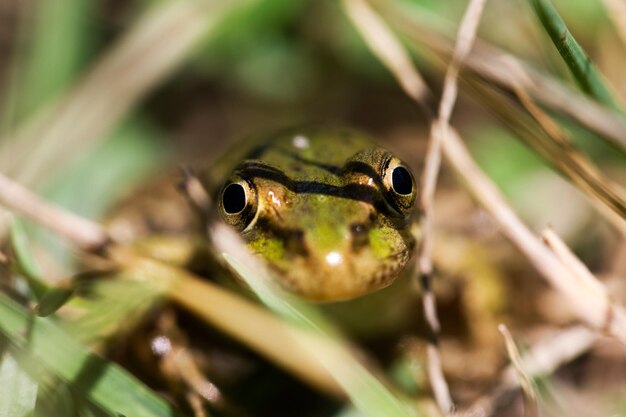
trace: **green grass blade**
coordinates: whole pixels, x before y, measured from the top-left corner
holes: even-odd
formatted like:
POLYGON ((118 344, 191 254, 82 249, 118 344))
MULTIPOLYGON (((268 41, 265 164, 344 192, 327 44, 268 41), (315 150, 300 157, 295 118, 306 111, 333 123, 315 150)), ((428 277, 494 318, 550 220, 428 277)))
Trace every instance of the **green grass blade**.
POLYGON ((594 98, 599 102, 615 110, 622 111, 602 76, 596 67, 568 29, 565 23, 550 0, 532 0, 531 3, 544 28, 552 40, 554 44, 582 90, 590 96, 594 98))
POLYGON ((73 288, 57 287, 47 291, 33 311, 40 317, 46 317, 56 312, 60 308, 67 303, 76 290, 73 288))
POLYGON ((22 71, 23 75, 19 81, 19 94, 18 103, 21 112, 20 116, 26 116, 32 112, 37 110, 39 105, 51 99, 71 83, 88 59, 89 51, 93 49, 97 33, 93 24, 94 15, 98 2, 94 0, 66 0, 62 2, 38 2, 33 4, 35 17, 32 21, 33 25, 26 37, 30 42, 26 59, 26 63, 22 71))
POLYGON ((91 353, 58 327, 53 321, 47 318, 34 318, 27 311, 4 295, 0 294, 0 330, 20 352, 41 367, 51 372, 69 385, 75 392, 79 393, 108 413, 130 417, 170 417, 183 416, 155 394, 151 390, 120 367, 91 353))
POLYGON ((129 277, 125 278, 122 274, 96 278, 94 282, 82 287, 81 291, 89 291, 90 297, 77 297, 71 300, 70 305, 86 312, 80 317, 64 322, 63 327, 76 341, 87 344, 110 337, 118 332, 126 330, 141 320, 147 310, 153 307, 161 300, 162 294, 161 290, 150 281, 144 282, 139 282, 129 277))
POLYGON ((11 224, 10 237, 12 249, 14 253, 19 271, 25 278, 33 294, 39 302, 48 290, 48 287, 42 278, 38 267, 35 260, 30 252, 27 234, 23 223, 19 220, 14 220, 11 224))
POLYGON ((8 351, 0 359, 0 417, 21 417, 30 416, 35 408, 38 389, 37 383, 20 367, 18 363, 8 351))

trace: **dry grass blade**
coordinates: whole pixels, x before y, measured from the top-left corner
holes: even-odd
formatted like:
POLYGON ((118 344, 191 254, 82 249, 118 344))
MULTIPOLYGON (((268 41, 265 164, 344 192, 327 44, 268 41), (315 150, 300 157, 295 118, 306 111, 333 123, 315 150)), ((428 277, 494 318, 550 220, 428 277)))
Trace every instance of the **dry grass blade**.
MULTIPOLYGON (((582 326, 575 326, 545 340, 540 341, 525 352, 519 360, 528 377, 535 378, 551 374, 563 365, 571 361, 590 349, 598 338, 596 333, 582 326)), ((495 390, 487 395, 480 398, 460 414, 464 416, 481 415, 487 416, 492 415, 498 403, 518 387, 517 371, 511 364, 501 373, 500 382, 495 390)))
POLYGON ((384 22, 371 8, 365 0, 343 0, 342 4, 348 16, 368 45, 401 83, 407 94, 420 104, 427 113, 432 113, 428 103, 431 96, 430 90, 419 73, 414 70, 410 57, 402 46, 389 30, 384 22))
POLYGON ((562 130, 552 121, 548 115, 541 111, 522 90, 516 90, 521 103, 527 110, 523 109, 509 97, 472 77, 466 77, 467 85, 474 96, 489 109, 520 138, 590 197, 590 201, 596 206, 605 206, 608 210, 599 209, 599 213, 606 217, 622 234, 626 233, 626 194, 621 186, 608 178, 584 155, 575 148, 562 130), (606 214, 613 211, 614 215, 606 214))
MULTIPOLYGON (((267 311, 236 295, 214 284, 193 275, 185 270, 139 256, 133 252, 120 247, 112 247, 109 252, 111 258, 127 270, 148 271, 150 279, 162 283, 169 297, 182 306, 225 333, 247 345, 279 366, 317 388, 335 397, 344 398, 343 391, 328 372, 317 365, 316 361, 300 348, 289 332, 286 324, 267 311)), ((144 271, 141 276, 147 275, 144 271)))
POLYGON ((563 295, 577 311, 579 318, 594 328, 601 331, 607 331, 623 343, 626 343, 626 316, 622 307, 613 305, 608 309, 605 297, 598 297, 589 293, 587 284, 583 282, 546 247, 539 240, 517 216, 504 199, 497 188, 475 163, 456 132, 450 130, 450 135, 444 140, 444 153, 460 177, 464 179, 467 186, 474 196, 491 214, 499 224, 505 234, 526 256, 535 267, 553 287, 563 295))
POLYGON ((437 119, 432 122, 430 138, 428 149, 425 159, 425 166, 421 178, 421 223, 423 234, 420 252, 418 256, 418 266, 422 280, 424 313, 433 337, 427 352, 428 358, 428 367, 431 383, 438 403, 442 411, 447 414, 452 413, 454 408, 451 396, 441 368, 441 360, 437 344, 438 335, 440 331, 440 324, 436 314, 436 300, 432 292, 430 282, 432 276, 433 218, 434 214, 433 203, 437 180, 441 162, 441 138, 446 137, 450 120, 458 92, 458 75, 462 64, 471 50, 485 2, 485 0, 475 0, 470 2, 462 19, 458 33, 451 62, 446 71, 437 119))
MULTIPOLYGON (((626 119, 621 115, 601 105, 567 86, 552 76, 537 70, 516 57, 479 39, 465 62, 465 66, 488 80, 512 91, 517 88, 521 88, 531 97, 539 103, 566 115, 600 136, 621 151, 626 153, 626 119)), ((416 43, 425 46, 434 53, 447 59, 452 53, 452 31, 434 23, 441 19, 434 19, 432 15, 416 4, 401 1, 399 2, 379 2, 382 15, 393 23, 394 27, 416 43)))
POLYGON ((540 342, 536 344, 524 354, 521 360, 522 364, 528 375, 535 377, 542 375, 550 375, 563 364, 572 360, 588 350, 600 338, 597 334, 582 326, 575 326, 559 333, 555 336, 540 342))
POLYGON ((109 240, 107 233, 100 225, 50 204, 17 183, 0 174, 0 204, 18 213, 26 216, 64 237, 83 249, 93 249, 104 246, 109 240))
MULTIPOLYGON (((537 405, 537 395, 530 375, 525 371, 521 356, 513 338, 508 329, 504 324, 500 324, 498 328, 504 339, 507 352, 513 368, 517 376, 518 382, 522 389, 527 399, 527 402, 530 409, 536 410, 537 405)), ((532 415, 537 415, 535 410, 532 415)))
POLYGON ((607 304, 610 303, 609 297, 606 289, 580 260, 552 229, 547 229, 542 232, 542 238, 545 243, 570 270, 583 282, 587 285, 589 291, 594 294, 594 297, 605 297, 607 304))
POLYGON ((470 51, 475 37, 485 0, 470 1, 460 26, 451 62, 446 72, 441 100, 438 113, 438 119, 432 125, 428 152, 425 159, 425 168, 422 176, 421 203, 423 213, 424 240, 422 244, 423 249, 420 258, 420 262, 422 273, 430 274, 432 268, 430 261, 432 250, 431 229, 432 205, 441 159, 441 138, 447 136, 447 130, 458 91, 458 76, 460 68, 470 51))
POLYGON ((188 2, 157 2, 96 64, 85 77, 30 123, 11 136, 1 140, 0 155, 3 171, 29 186, 39 179, 48 177, 51 171, 62 165, 68 158, 92 147, 126 115, 139 101, 180 64, 196 44, 225 13, 244 2, 212 2, 208 1, 188 2))

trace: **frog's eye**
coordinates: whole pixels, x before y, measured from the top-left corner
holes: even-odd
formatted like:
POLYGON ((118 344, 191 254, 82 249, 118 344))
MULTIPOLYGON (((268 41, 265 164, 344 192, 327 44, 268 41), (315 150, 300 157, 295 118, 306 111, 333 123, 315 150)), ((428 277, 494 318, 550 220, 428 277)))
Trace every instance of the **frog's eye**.
POLYGON ((240 184, 232 183, 226 186, 222 194, 222 202, 225 213, 230 214, 237 214, 242 211, 243 211, 246 206, 246 202, 247 198, 245 188, 240 184))
POLYGON ((224 221, 242 231, 250 224, 256 213, 257 201, 257 193, 253 183, 243 178, 235 178, 224 185, 219 196, 219 211, 224 221))
POLYGON ((413 191, 413 179, 411 174, 408 169, 403 166, 397 166, 392 170, 391 175, 391 185, 393 190, 397 193, 403 195, 410 195, 413 191))
POLYGON ((407 166, 402 161, 391 155, 382 166, 381 176, 383 184, 386 188, 387 194, 392 203, 396 206, 403 212, 408 211, 412 206, 415 200, 416 192, 416 188, 415 181, 411 172, 407 166))

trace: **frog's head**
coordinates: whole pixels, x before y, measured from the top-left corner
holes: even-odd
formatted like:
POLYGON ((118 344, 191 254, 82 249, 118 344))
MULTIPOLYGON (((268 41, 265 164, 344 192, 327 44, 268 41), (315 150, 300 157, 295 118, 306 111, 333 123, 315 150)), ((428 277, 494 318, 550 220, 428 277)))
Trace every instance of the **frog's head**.
POLYGON ((332 301, 354 298, 388 286, 404 268, 411 257, 415 242, 410 230, 412 210, 416 195, 416 183, 407 165, 388 151, 376 145, 363 135, 347 130, 319 131, 284 134, 260 145, 233 169, 229 178, 218 193, 218 208, 223 220, 239 230, 251 249, 267 261, 282 287, 307 299, 322 301, 332 301))

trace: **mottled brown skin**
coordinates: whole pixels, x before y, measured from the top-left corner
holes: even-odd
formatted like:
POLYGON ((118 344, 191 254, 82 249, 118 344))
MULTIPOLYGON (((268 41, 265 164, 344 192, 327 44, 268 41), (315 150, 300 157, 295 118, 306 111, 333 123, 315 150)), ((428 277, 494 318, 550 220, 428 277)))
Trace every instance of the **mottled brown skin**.
POLYGON ((343 300, 361 296, 388 286, 404 269, 415 247, 415 241, 411 231, 411 215, 417 189, 408 168, 397 158, 361 133, 346 129, 310 129, 283 132, 239 146, 214 167, 205 178, 207 183, 216 178, 226 178, 225 182, 214 187, 217 209, 224 220, 239 230, 251 250, 265 259, 282 287, 307 299, 322 301, 343 300))

